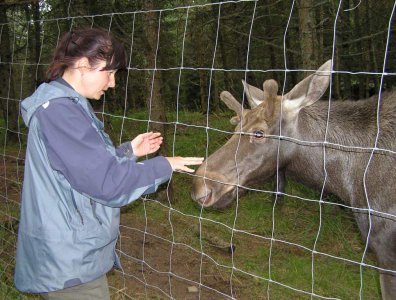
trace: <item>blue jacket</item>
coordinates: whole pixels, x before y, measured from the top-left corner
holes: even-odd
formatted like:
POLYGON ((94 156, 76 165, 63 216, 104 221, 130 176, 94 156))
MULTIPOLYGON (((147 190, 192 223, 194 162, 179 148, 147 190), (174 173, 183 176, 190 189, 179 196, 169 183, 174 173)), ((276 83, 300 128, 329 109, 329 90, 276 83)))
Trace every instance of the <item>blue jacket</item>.
POLYGON ((132 153, 126 146, 122 152, 116 149, 103 129, 103 123, 98 119, 90 108, 89 102, 71 88, 55 81, 48 84, 42 84, 33 95, 22 101, 22 115, 25 123, 29 128, 21 206, 21 212, 18 236, 15 273, 14 281, 17 288, 23 292, 40 293, 58 290, 94 280, 109 271, 114 265, 119 266, 119 260, 115 252, 115 247, 118 235, 120 212, 119 208, 135 200, 144 194, 154 192, 160 184, 169 180, 172 170, 166 159, 160 156, 137 163, 132 153), (103 167, 101 160, 94 163, 101 167, 97 168, 90 162, 78 161, 77 167, 75 161, 79 154, 79 148, 72 154, 56 153, 48 141, 48 128, 40 128, 50 124, 44 122, 44 110, 51 112, 50 107, 55 107, 55 103, 69 101, 81 111, 94 129, 98 149, 109 158, 103 167), (75 177, 58 161, 69 161, 74 162, 74 168, 80 168, 81 173, 88 172, 86 176, 75 177), (100 182, 94 185, 96 190, 85 188, 91 177, 96 179, 95 170, 105 171, 100 182), (124 179, 119 173, 128 175, 124 179), (56 155, 65 157, 55 159, 56 155))

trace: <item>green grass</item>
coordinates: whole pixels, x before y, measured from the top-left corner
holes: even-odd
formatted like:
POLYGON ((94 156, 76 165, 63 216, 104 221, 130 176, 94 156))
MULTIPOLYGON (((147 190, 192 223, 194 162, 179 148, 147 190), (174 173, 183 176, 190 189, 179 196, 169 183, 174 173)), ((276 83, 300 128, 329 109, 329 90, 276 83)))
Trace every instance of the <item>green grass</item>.
MULTIPOLYGON (((314 277, 314 292, 319 295, 344 299, 358 299, 360 287, 360 270, 358 265, 347 262, 347 260, 359 262, 364 249, 359 233, 351 213, 333 205, 322 205, 322 224, 316 248, 317 251, 341 258, 337 259, 319 254, 312 255, 312 250, 319 228, 319 205, 287 197, 273 210, 273 203, 271 194, 251 192, 239 200, 238 213, 236 218, 236 203, 223 210, 206 209, 202 211, 196 204, 189 199, 189 187, 184 174, 173 177, 173 185, 178 187, 178 195, 173 201, 171 216, 174 229, 173 236, 168 232, 164 238, 188 245, 199 251, 202 243, 204 252, 212 257, 218 263, 229 267, 233 265, 243 273, 235 271, 235 281, 255 283, 250 290, 252 297, 256 299, 266 290, 271 271, 271 279, 276 282, 270 285, 270 294, 274 299, 309 298, 300 293, 296 293, 278 284, 286 285, 309 293, 312 288, 312 273, 314 277), (228 227, 237 229, 232 238, 235 249, 233 263, 230 256, 213 248, 213 244, 222 245, 231 242, 231 232, 228 227), (273 213, 275 217, 274 226, 274 238, 276 239, 271 246, 270 239, 272 235, 273 213), (246 272, 263 279, 246 276, 246 272), (211 222, 206 220, 212 220, 220 223, 211 222), (201 236, 199 231, 201 223, 201 236)), ((144 204, 149 224, 168 224, 169 213, 168 204, 163 202, 163 206, 156 202, 149 201, 144 204)), ((378 277, 378 273, 369 269, 364 269, 364 299, 380 299, 378 277)), ((132 211, 128 209, 128 214, 141 216, 143 209, 142 201, 134 203, 132 211)), ((296 190, 305 191, 306 187, 289 181, 286 192, 291 193, 296 190)), ((374 257, 370 254, 367 262, 375 265, 374 257)), ((310 191, 314 196, 319 197, 315 192, 310 191)))

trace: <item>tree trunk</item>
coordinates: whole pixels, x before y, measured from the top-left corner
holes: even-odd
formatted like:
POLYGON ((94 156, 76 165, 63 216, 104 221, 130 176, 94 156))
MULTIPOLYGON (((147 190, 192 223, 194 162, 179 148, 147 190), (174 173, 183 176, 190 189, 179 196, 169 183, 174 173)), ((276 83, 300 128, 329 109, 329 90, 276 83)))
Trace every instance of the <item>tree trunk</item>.
MULTIPOLYGON (((268 44, 267 46, 267 50, 269 57, 269 64, 271 69, 276 69, 279 67, 275 50, 273 45, 268 44)), ((271 5, 268 5, 266 9, 267 15, 268 13, 268 18, 269 24, 274 24, 272 14, 271 5)), ((279 82, 280 78, 277 73, 278 72, 273 72, 269 73, 269 78, 271 78, 279 82)), ((265 29, 265 36, 270 36, 272 35, 270 27, 269 27, 265 29)))
MULTIPOLYGON (((378 66, 376 55, 376 51, 374 43, 372 39, 368 39, 368 43, 371 55, 371 59, 372 65, 371 63, 371 68, 374 72, 378 72, 382 71, 378 66)), ((372 26, 371 21, 373 17, 372 12, 372 5, 371 1, 367 1, 366 10, 366 18, 367 22, 365 25, 367 29, 368 32, 372 32, 372 26)), ((374 93, 377 94, 379 90, 380 86, 380 80, 377 76, 374 82, 375 86, 374 87, 374 93)), ((368 84, 366 88, 369 88, 368 84)), ((369 93, 369 91, 366 92, 369 93)))
POLYGON ((40 7, 39 2, 37 2, 32 4, 33 15, 34 25, 34 48, 35 58, 36 68, 35 85, 36 87, 41 83, 45 81, 45 74, 44 70, 40 66, 41 55, 42 43, 42 35, 41 37, 42 31, 41 18, 40 7))
MULTIPOLYGON (((359 55, 359 60, 362 64, 363 66, 367 66, 369 63, 368 54, 369 56, 369 48, 368 50, 367 45, 363 40, 362 42, 361 40, 357 42, 357 51, 362 51, 362 55, 359 55)), ((356 8, 354 15, 354 23, 357 36, 362 36, 362 27, 360 10, 356 8)), ((364 76, 358 79, 358 97, 359 99, 363 99, 367 97, 369 97, 365 95, 365 84, 368 76, 364 76)), ((354 7, 358 4, 359 1, 351 1, 351 6, 354 7)))
MULTIPOLYGON (((32 18, 32 14, 30 8, 26 6, 25 8, 25 21, 27 25, 27 34, 29 38, 26 45, 27 49, 26 57, 25 58, 27 62, 34 62, 34 42, 32 37, 34 36, 34 23, 31 22, 32 18)), ((36 87, 35 73, 33 64, 30 66, 24 66, 23 71, 23 80, 21 84, 23 84, 23 90, 20 97, 22 98, 27 97, 35 91, 36 87)))
MULTIPOLYGON (((224 70, 227 70, 228 65, 227 60, 227 52, 225 47, 223 35, 222 32, 223 32, 220 28, 218 35, 218 47, 220 51, 221 56, 222 66, 224 70)), ((229 91, 230 89, 230 84, 229 75, 227 71, 223 71, 224 81, 224 90, 229 91)), ((218 10, 218 6, 214 5, 212 5, 212 13, 214 20, 217 20, 219 11, 218 10)), ((215 22, 215 31, 217 28, 217 22, 215 22)), ((216 1, 212 0, 212 3, 216 3, 216 1)))
MULTIPOLYGON (((63 22, 61 22, 61 33, 63 33, 67 32, 71 30, 72 23, 72 19, 68 18, 63 22)), ((70 17, 69 13, 69 1, 61 1, 62 8, 63 12, 63 15, 67 17, 70 17)))
MULTIPOLYGON (((205 51, 204 47, 207 45, 204 41, 205 34, 203 26, 206 19, 206 15, 203 11, 202 14, 198 14, 197 19, 197 23, 201 25, 196 27, 197 28, 194 34, 196 43, 195 42, 196 52, 196 57, 199 66, 205 66, 206 64, 205 55, 205 51)), ((208 87, 207 80, 207 70, 199 69, 198 72, 199 80, 200 102, 201 112, 204 114, 208 113, 209 111, 207 96, 207 91, 208 87)))
MULTIPOLYGON (((348 34, 347 29, 354 31, 353 23, 353 19, 349 16, 348 17, 342 14, 339 17, 338 27, 338 31, 343 32, 343 40, 347 41, 351 38, 348 34)), ((339 56, 343 55, 347 57, 343 65, 346 70, 351 70, 353 65, 353 61, 350 57, 351 53, 351 48, 355 45, 348 43, 339 43, 343 45, 340 48, 339 56)), ((353 93, 353 84, 354 76, 342 76, 343 80, 342 82, 343 84, 342 99, 352 99, 353 93)), ((352 8, 353 2, 350 7, 350 1, 346 0, 345 7, 349 7, 352 8)))
MULTIPOLYGON (((339 53, 341 53, 341 45, 343 40, 342 38, 342 34, 340 33, 340 29, 338 29, 338 26, 340 22, 339 21, 336 25, 337 27, 337 31, 335 37, 335 49, 335 57, 333 63, 334 69, 336 70, 340 70, 340 57, 339 53)), ((341 85, 340 73, 337 72, 332 76, 334 89, 333 90, 333 97, 336 99, 341 99, 342 96, 341 85)), ((333 13, 337 11, 337 5, 339 4, 331 2, 330 5, 330 9, 333 13)))
MULTIPOLYGON (((302 63, 302 67, 307 70, 312 70, 316 69, 317 62, 317 58, 316 51, 318 44, 316 34, 315 14, 314 5, 314 0, 300 0, 299 15, 299 30, 302 63)), ((303 72, 302 77, 304 78, 311 73, 303 72)))
POLYGON ((324 54, 324 50, 325 30, 324 21, 326 17, 325 15, 324 6, 325 5, 320 5, 319 10, 319 14, 318 18, 319 24, 317 33, 318 39, 318 44, 317 59, 319 63, 319 64, 323 62, 329 58, 326 57, 325 59, 324 54))
MULTIPOLYGON (((168 155, 168 145, 166 141, 166 128, 164 124, 167 122, 165 106, 166 107, 165 101, 162 96, 160 86, 161 88, 162 82, 161 73, 156 70, 155 69, 159 60, 157 51, 159 40, 158 30, 161 20, 159 13, 155 10, 155 4, 154 0, 146 0, 144 3, 144 9, 147 11, 144 15, 145 24, 144 29, 148 44, 147 47, 146 58, 148 63, 148 67, 150 69, 148 76, 151 80, 148 81, 147 88, 147 107, 150 112, 150 130, 161 133, 164 138, 164 141, 159 151, 159 154, 166 156, 168 155)), ((163 200, 167 199, 172 202, 173 196, 173 189, 171 185, 169 185, 168 189, 159 193, 159 198, 163 200)))
POLYGON ((12 45, 10 42, 10 31, 8 25, 8 20, 6 12, 6 5, 0 11, 0 19, 4 23, 1 28, 0 45, 1 60, 2 64, 0 64, 0 82, 2 87, 0 90, 0 98, 6 130, 6 143, 16 143, 19 141, 18 132, 18 103, 17 103, 12 70, 12 45))
MULTIPOLYGON (((148 12, 144 14, 145 24, 145 33, 147 38, 148 46, 146 54, 149 69, 151 69, 148 75, 150 80, 147 85, 147 107, 151 113, 151 120, 154 122, 150 124, 151 128, 155 131, 161 132, 162 135, 165 136, 165 127, 163 123, 167 121, 165 110, 165 102, 162 96, 160 88, 162 83, 161 73, 156 70, 157 62, 159 59, 157 51, 157 44, 160 42, 157 40, 158 34, 158 22, 160 22, 158 12, 154 11, 155 7, 153 0, 144 1, 145 8, 148 12)), ((164 144, 161 148, 161 153, 167 153, 167 146, 164 144)))
POLYGON ((219 73, 218 72, 214 72, 212 78, 212 92, 211 90, 212 98, 212 108, 213 112, 219 112, 220 110, 220 94, 222 90, 219 89, 220 85, 221 77, 219 73))
POLYGON ((204 114, 208 113, 209 110, 208 105, 207 97, 206 92, 207 88, 206 79, 206 71, 201 69, 198 71, 199 75, 200 94, 201 112, 204 114))

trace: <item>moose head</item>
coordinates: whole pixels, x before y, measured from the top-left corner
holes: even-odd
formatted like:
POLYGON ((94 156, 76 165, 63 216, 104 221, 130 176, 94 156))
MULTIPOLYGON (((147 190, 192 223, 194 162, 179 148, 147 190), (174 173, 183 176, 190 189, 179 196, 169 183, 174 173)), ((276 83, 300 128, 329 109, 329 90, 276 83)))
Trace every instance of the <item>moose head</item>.
POLYGON ((300 129, 299 120, 299 111, 319 100, 329 86, 331 61, 328 61, 315 72, 296 85, 291 91, 283 96, 278 95, 278 83, 273 80, 266 80, 263 85, 263 90, 250 85, 243 81, 244 90, 251 109, 243 109, 242 105, 227 91, 223 91, 220 96, 221 100, 237 114, 231 120, 232 124, 236 125, 235 132, 228 142, 209 157, 199 168, 193 182, 192 198, 203 206, 223 207, 230 203, 235 197, 237 188, 252 184, 265 182, 272 177, 292 159, 295 148, 291 143, 286 147, 280 147, 280 128, 283 135, 298 137, 300 129))

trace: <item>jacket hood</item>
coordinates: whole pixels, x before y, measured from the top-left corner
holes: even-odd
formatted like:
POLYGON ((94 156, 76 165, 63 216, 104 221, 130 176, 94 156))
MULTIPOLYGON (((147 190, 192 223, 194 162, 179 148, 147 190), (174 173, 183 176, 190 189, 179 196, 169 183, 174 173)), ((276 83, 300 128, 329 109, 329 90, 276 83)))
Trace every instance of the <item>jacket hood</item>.
POLYGON ((30 96, 24 99, 21 103, 21 111, 24 122, 27 127, 29 127, 30 120, 38 108, 47 102, 55 99, 62 98, 69 98, 78 100, 78 99, 82 98, 76 91, 56 81, 53 81, 49 83, 44 83, 40 85, 34 93, 30 96))

